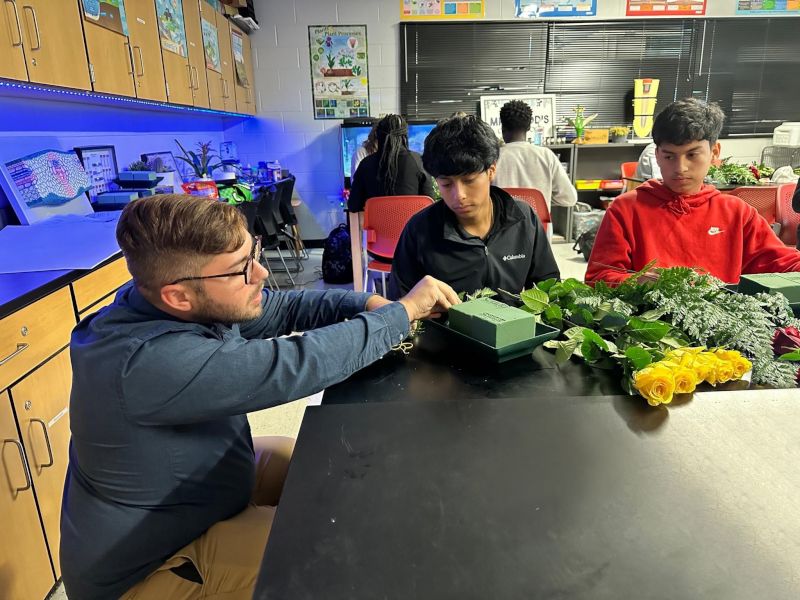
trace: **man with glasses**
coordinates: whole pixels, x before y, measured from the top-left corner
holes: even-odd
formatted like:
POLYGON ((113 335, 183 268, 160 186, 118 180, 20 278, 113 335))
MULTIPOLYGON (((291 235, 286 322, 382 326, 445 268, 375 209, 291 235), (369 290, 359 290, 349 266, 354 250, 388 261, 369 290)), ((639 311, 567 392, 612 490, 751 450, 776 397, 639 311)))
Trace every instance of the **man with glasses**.
POLYGON ((71 338, 73 380, 70 410, 72 437, 61 524, 61 566, 68 596, 81 599, 250 598, 293 444, 285 438, 251 438, 246 413, 305 397, 341 380, 382 356, 408 335, 410 322, 445 310, 459 301, 451 288, 427 277, 399 302, 344 290, 267 292, 263 289, 267 271, 260 263, 260 239, 249 236, 240 212, 228 204, 190 196, 164 195, 133 201, 122 213, 116 234, 134 281, 118 292, 114 303, 80 322, 71 338), (279 337, 294 331, 305 331, 303 336, 279 337))

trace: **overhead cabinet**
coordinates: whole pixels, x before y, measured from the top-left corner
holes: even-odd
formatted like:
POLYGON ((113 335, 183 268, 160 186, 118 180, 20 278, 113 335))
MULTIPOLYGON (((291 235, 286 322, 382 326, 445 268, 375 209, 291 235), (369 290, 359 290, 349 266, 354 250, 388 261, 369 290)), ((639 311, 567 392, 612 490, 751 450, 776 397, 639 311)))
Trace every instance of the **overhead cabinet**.
POLYGON ((0 77, 26 81, 28 77, 23 46, 23 38, 19 7, 14 0, 2 0, 2 6, 0 6, 0 77))
POLYGON ((128 27, 133 60, 134 74, 136 85, 136 96, 143 99, 166 102, 167 96, 158 25, 154 0, 125 0, 125 5, 128 18, 128 27))
POLYGON ((187 39, 189 68, 191 75, 190 84, 192 88, 192 100, 195 107, 209 108, 209 90, 201 24, 201 10, 202 0, 183 0, 184 20, 187 39))

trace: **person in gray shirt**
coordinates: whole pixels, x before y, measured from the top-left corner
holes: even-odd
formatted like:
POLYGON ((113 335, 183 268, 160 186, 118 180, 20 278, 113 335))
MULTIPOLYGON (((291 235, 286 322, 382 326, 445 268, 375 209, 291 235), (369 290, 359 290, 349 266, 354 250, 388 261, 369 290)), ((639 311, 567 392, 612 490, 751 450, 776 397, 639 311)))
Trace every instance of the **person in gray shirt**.
POLYGON ((235 207, 215 200, 167 194, 134 201, 125 207, 116 234, 134 281, 119 291, 113 304, 84 319, 73 331, 70 348, 73 371, 70 411, 72 435, 61 517, 61 564, 66 591, 71 600, 195 598, 250 599, 263 552, 292 444, 254 445, 245 413, 305 397, 340 381, 384 355, 408 335, 410 321, 445 311, 459 299, 450 287, 428 276, 397 303, 372 295, 342 290, 270 292, 263 289, 267 271, 259 262, 261 244, 248 233, 242 215, 235 207), (295 331, 305 331, 301 336, 279 337, 295 331))

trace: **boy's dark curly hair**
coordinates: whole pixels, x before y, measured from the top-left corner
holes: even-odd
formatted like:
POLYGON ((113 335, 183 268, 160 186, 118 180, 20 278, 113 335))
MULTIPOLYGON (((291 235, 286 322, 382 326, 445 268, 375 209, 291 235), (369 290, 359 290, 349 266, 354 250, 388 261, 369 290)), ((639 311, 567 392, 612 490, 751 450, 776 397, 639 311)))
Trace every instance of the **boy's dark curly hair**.
POLYGON ((532 114, 532 110, 528 104, 520 100, 512 100, 503 105, 500 111, 500 119, 503 130, 510 132, 526 132, 531 128, 532 114))
POLYGON ((690 142, 707 140, 712 147, 717 141, 722 129, 725 116, 721 108, 716 103, 708 103, 692 98, 688 98, 673 102, 667 106, 656 116, 653 126, 652 135, 654 143, 658 146, 665 143, 681 146, 690 142))
POLYGON ((496 163, 499 155, 499 140, 489 125, 475 115, 455 116, 440 120, 425 140, 422 158, 424 168, 432 177, 464 175, 483 172, 496 163))

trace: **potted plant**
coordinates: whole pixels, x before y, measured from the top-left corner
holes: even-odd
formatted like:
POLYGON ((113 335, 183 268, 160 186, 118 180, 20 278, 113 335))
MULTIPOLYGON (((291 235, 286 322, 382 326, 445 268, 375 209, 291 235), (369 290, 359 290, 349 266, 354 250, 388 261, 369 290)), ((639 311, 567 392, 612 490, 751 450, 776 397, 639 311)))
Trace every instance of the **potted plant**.
POLYGON ((626 126, 613 126, 609 128, 609 132, 611 136, 611 143, 626 143, 630 128, 626 126))
POLYGON ((176 143, 182 152, 184 156, 176 156, 177 160, 182 160, 190 166, 197 179, 201 181, 212 181, 212 171, 223 164, 219 161, 212 164, 212 160, 219 156, 211 148, 212 142, 197 142, 198 152, 188 151, 182 146, 180 142, 176 139, 176 143))

